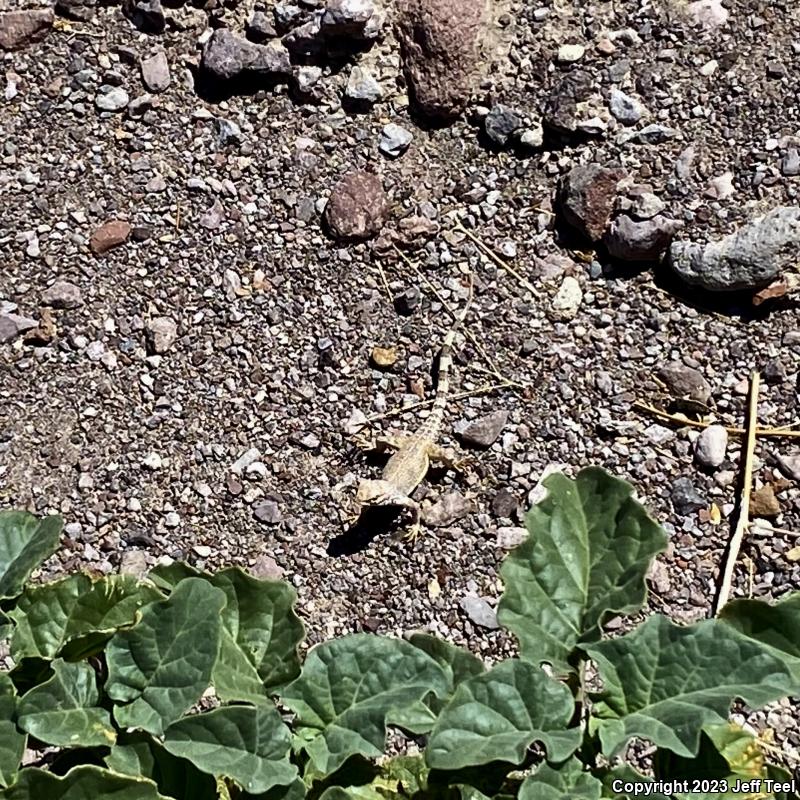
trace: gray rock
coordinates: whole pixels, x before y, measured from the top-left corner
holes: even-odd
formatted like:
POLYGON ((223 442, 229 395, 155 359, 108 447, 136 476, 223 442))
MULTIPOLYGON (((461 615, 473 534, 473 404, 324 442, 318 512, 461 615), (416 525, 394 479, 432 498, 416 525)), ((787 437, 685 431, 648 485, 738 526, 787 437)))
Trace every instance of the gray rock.
POLYGON ((171 80, 169 64, 166 54, 163 50, 160 50, 148 58, 142 60, 141 65, 142 79, 144 84, 148 91, 155 93, 163 92, 170 86, 171 80))
POLYGON ((247 26, 247 34, 250 39, 257 43, 262 43, 268 39, 275 37, 277 35, 277 31, 266 13, 262 11, 255 11, 252 16, 247 26))
POLYGON ((671 497, 674 506, 676 511, 679 515, 685 516, 695 511, 705 508, 707 504, 705 500, 697 491, 689 478, 684 477, 678 479, 674 482, 671 497))
POLYGON ((214 121, 216 122, 217 136, 219 143, 223 145, 240 142, 242 138, 242 132, 238 124, 231 120, 219 117, 214 121))
POLYGON ((633 135, 632 140, 642 144, 659 144, 665 142, 679 134, 677 130, 661 124, 654 123, 647 126, 633 135))
POLYGON ((481 47, 487 32, 489 21, 489 4, 484 0, 402 0, 398 7, 398 25, 397 32, 401 47, 404 71, 410 91, 410 97, 416 110, 424 116, 444 121, 457 117, 465 108, 486 60, 481 54, 481 47))
POLYGON ((273 557, 263 554, 256 557, 255 562, 248 570, 254 577, 262 579, 273 580, 279 580, 283 578, 285 571, 277 562, 273 557))
POLYGON ((324 37, 353 37, 367 39, 376 39, 380 32, 382 20, 375 4, 370 0, 328 0, 320 21, 320 30, 324 37))
POLYGON ((361 171, 350 171, 335 185, 325 208, 325 221, 330 234, 336 239, 344 241, 368 239, 378 234, 382 228, 389 210, 389 204, 380 179, 376 174, 361 171))
POLYGON ((216 79, 223 80, 231 80, 247 75, 257 76, 292 75, 292 69, 288 50, 280 41, 274 40, 265 45, 256 44, 234 34, 228 28, 220 28, 213 33, 203 49, 201 64, 204 70, 216 79))
POLYGON ((777 463, 779 468, 784 475, 789 478, 796 481, 800 481, 800 452, 794 453, 776 457, 777 463))
POLYGON ((297 5, 289 3, 276 3, 273 7, 273 14, 276 28, 279 32, 284 33, 300 24, 304 21, 305 12, 297 5))
POLYGON ((702 466, 713 468, 719 467, 725 459, 728 442, 728 434, 723 425, 711 425, 702 431, 696 442, 695 449, 695 457, 702 466))
POLYGON ((44 291, 41 296, 41 304, 60 309, 72 309, 81 306, 83 303, 81 291, 79 287, 73 283, 61 280, 57 280, 54 284, 44 291))
POLYGON ((249 448, 231 465, 230 470, 234 475, 241 475, 247 467, 259 460, 261 453, 257 448, 249 448))
POLYGON ((45 9, 31 9, 0 12, 0 49, 7 50, 16 50, 43 39, 52 27, 54 19, 54 14, 51 8, 45 9))
POLYGON ((523 130, 519 135, 519 141, 521 145, 528 148, 537 149, 542 147, 544 142, 544 130, 542 124, 536 124, 523 130))
POLYGON ((170 349, 177 339, 177 326, 174 320, 168 317, 159 317, 152 320, 147 326, 145 331, 148 348, 148 352, 152 354, 162 354, 166 352, 170 349))
POLYGON ((56 12, 63 16, 77 21, 88 22, 93 18, 97 4, 96 0, 56 0, 55 7, 56 12))
POLYGON ((366 69, 357 65, 352 68, 350 73, 345 91, 345 96, 352 101, 365 104, 373 104, 377 102, 382 98, 383 92, 379 83, 373 75, 366 69))
POLYGON ((470 423, 460 431, 460 437, 463 442, 471 446, 488 448, 496 441, 508 421, 508 412, 504 410, 497 410, 470 423))
POLYGON ((29 330, 39 327, 36 320, 13 313, 2 313, 0 316, 0 343, 5 343, 10 341, 29 330))
POLYGON ((219 199, 215 199, 211 206, 201 215, 198 221, 201 226, 209 230, 214 230, 218 228, 225 218, 225 211, 219 199))
POLYGON ((460 606, 473 624, 488 629, 493 630, 499 627, 496 614, 493 608, 482 598, 467 596, 460 601, 460 606))
POLYGON ((609 98, 609 109, 614 117, 622 124, 628 126, 636 125, 647 113, 646 109, 639 100, 617 89, 612 89, 609 98))
POLYGON ((751 290, 765 287, 795 265, 800 244, 800 207, 778 207, 720 240, 704 244, 683 241, 673 242, 670 248, 669 259, 671 267, 686 283, 713 291, 751 290))
POLYGON ((413 134, 405 128, 394 123, 389 123, 383 128, 380 141, 378 146, 381 153, 389 157, 394 158, 398 157, 404 153, 410 145, 413 139, 413 134))
POLYGON ((117 86, 101 85, 95 99, 95 105, 100 111, 117 112, 124 110, 128 104, 129 100, 129 94, 121 87, 117 86))
POLYGON ((562 179, 559 190, 559 206, 566 222, 591 241, 597 241, 601 239, 608 225, 617 195, 618 184, 625 177, 625 173, 620 167, 608 168, 595 164, 573 167, 573 169, 562 179))
POLYGON ((301 65, 296 68, 295 75, 295 79, 298 90, 304 94, 311 93, 319 83, 322 77, 323 72, 320 67, 313 65, 301 65))
POLYGON ((782 174, 787 177, 791 177, 800 176, 800 150, 792 148, 786 154, 782 160, 781 165, 782 174))
POLYGON ((431 527, 446 527, 467 516, 472 509, 471 502, 458 491, 449 491, 435 505, 424 510, 423 517, 426 524, 431 527))
POLYGON ((705 404, 711 399, 711 388, 705 378, 698 370, 676 361, 668 364, 658 370, 657 376, 667 387, 675 398, 687 398, 705 404))
POLYGON ((147 554, 145 550, 133 548, 135 549, 127 549, 123 551, 120 559, 119 572, 123 574, 131 575, 139 579, 143 579, 146 577, 148 570, 147 554))
POLYGON ((492 500, 491 508, 494 515, 503 518, 510 518, 515 514, 519 507, 519 500, 515 494, 506 487, 499 489, 492 500))
POLYGON ((648 220, 663 212, 667 205, 654 193, 645 191, 637 194, 631 198, 631 205, 628 211, 633 218, 640 220, 648 220))
POLYGON ((618 215, 602 239, 610 254, 615 258, 626 261, 659 261, 666 250, 675 234, 682 227, 682 223, 660 215, 651 219, 635 220, 627 215, 618 215))
POLYGON ((497 546, 504 550, 511 550, 518 546, 528 538, 528 532, 526 528, 515 526, 506 526, 498 528, 496 538, 497 546))
POLYGON ((525 126, 525 119, 516 111, 508 106, 501 104, 496 104, 485 118, 485 131, 490 140, 501 146, 505 146, 511 138, 525 126))
POLYGON ((124 0, 122 6, 123 13, 138 30, 147 33, 163 33, 165 26, 165 17, 160 0, 124 0))
POLYGON ((281 511, 278 504, 275 500, 267 499, 256 504, 253 510, 254 516, 258 521, 268 525, 277 525, 281 523, 283 519, 281 511))

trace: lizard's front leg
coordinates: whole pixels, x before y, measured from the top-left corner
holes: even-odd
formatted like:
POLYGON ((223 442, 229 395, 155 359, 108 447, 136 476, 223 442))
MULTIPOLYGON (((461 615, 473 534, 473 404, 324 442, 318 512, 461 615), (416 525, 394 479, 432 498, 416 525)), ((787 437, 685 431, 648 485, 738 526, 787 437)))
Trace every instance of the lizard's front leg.
POLYGON ((372 438, 368 436, 360 435, 355 439, 355 443, 361 450, 370 451, 381 453, 391 450, 397 451, 404 445, 409 437, 405 434, 396 434, 388 433, 372 438))

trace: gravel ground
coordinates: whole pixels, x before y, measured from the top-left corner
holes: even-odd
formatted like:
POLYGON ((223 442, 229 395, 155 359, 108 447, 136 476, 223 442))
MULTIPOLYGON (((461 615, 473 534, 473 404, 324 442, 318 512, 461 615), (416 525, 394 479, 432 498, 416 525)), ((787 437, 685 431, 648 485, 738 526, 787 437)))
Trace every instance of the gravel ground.
MULTIPOLYGON (((599 465, 633 482, 640 498, 670 533, 670 548, 652 575, 651 607, 684 621, 708 614, 736 495, 741 443, 733 436, 716 467, 698 465, 694 445, 699 431, 678 430, 631 410, 634 400, 668 404, 655 373, 673 361, 702 373, 718 420, 741 426, 750 372, 763 372, 759 420, 778 427, 798 418, 799 339, 797 305, 790 295, 754 309, 749 297, 709 295, 677 286, 662 267, 623 267, 574 243, 552 214, 557 181, 577 164, 619 165, 662 200, 684 239, 714 240, 775 207, 797 205, 800 180, 786 164, 800 141, 800 12, 793 1, 725 0, 731 19, 713 32, 692 24, 678 0, 512 4, 497 19, 505 48, 464 117, 445 127, 423 125, 410 112, 392 36, 359 57, 383 87, 383 99, 366 112, 341 107, 350 65, 326 64, 314 98, 305 102, 283 84, 209 100, 197 70, 201 39, 210 22, 243 32, 253 5, 167 8, 168 28, 160 35, 140 34, 114 5, 100 5, 89 22, 59 22, 45 40, 5 55, 0 178, 0 297, 7 310, 48 323, 32 343, 21 336, 0 346, 0 505, 65 515, 68 535, 50 570, 143 568, 166 556, 209 568, 234 563, 293 582, 311 641, 356 629, 395 633, 422 626, 495 659, 511 648, 506 636, 488 627, 500 588, 497 569, 543 470, 599 465), (474 469, 465 477, 435 473, 418 493, 425 505, 449 494, 442 527, 428 530, 413 547, 396 539, 387 525, 345 536, 346 506, 359 476, 377 476, 380 463, 361 455, 346 433, 348 422, 383 414, 432 394, 430 370, 449 318, 429 286, 387 246, 387 235, 368 243, 336 243, 322 229, 321 212, 338 178, 353 168, 379 173, 391 202, 387 230, 406 231, 409 257, 454 308, 464 302, 464 274, 473 272, 477 292, 467 328, 494 360, 490 366, 468 338, 456 363, 455 392, 467 392, 498 380, 483 370, 496 370, 516 385, 451 403, 444 442, 454 444, 464 424, 505 410, 508 419, 491 447, 473 451, 474 469), (534 121, 580 69, 606 101, 612 88, 637 95, 650 116, 629 130, 605 113, 601 134, 545 140, 543 149, 500 148, 485 135, 483 117, 499 103, 534 121), (172 82, 135 114, 98 110, 97 94, 144 96, 140 61, 160 49, 165 50, 172 82), (98 256, 88 247, 94 231, 113 218, 131 223, 129 241, 98 256), (409 149, 397 159, 378 151, 386 123, 397 123, 414 135, 409 149), (49 313, 41 303, 56 279, 75 283, 81 295, 49 313), (624 140, 648 122, 673 129, 660 144, 624 140), (489 259, 457 225, 462 223, 536 289, 489 259), (377 370, 369 359, 375 346, 397 349, 395 365, 377 370), (577 62, 558 50, 566 43, 586 46, 577 62), (255 447, 240 475, 231 466, 255 447)), ((768 599, 800 587, 800 563, 786 556, 798 543, 788 532, 746 541, 736 591, 768 599)), ((770 522, 782 531, 800 531, 800 487, 777 469, 775 459, 793 455, 792 440, 767 440, 757 446, 756 485, 774 484, 780 511, 770 522)), ((798 744, 797 707, 790 704, 771 712, 767 723, 798 744)), ((376 430, 418 425, 420 413, 379 419, 376 430)))

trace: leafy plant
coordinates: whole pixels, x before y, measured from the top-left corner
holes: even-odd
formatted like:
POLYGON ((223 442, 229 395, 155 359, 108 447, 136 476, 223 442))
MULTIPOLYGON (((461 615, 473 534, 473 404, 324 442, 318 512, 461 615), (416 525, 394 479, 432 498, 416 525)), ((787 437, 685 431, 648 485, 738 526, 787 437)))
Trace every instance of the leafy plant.
MULTIPOLYGON (((0 784, 4 800, 385 800, 389 798, 564 800, 610 797, 733 798, 736 782, 773 781, 789 786, 791 775, 766 757, 773 747, 728 722, 731 704, 738 699, 753 708, 800 693, 800 592, 775 603, 736 600, 716 619, 681 627, 658 613, 610 638, 603 628, 611 617, 638 614, 646 602, 646 576, 653 559, 666 547, 667 536, 633 497, 631 486, 598 469, 586 469, 573 480, 556 474, 546 480, 547 497, 526 516, 529 535, 500 568, 505 587, 497 618, 519 641, 520 655, 489 667, 471 653, 420 632, 404 640, 361 633, 313 646, 302 664, 298 652, 305 632, 294 611, 295 591, 283 582, 259 580, 234 567, 211 574, 180 563, 159 567, 144 581, 121 575, 97 578, 79 573, 46 583, 30 582, 31 574, 58 546, 61 518, 38 519, 23 512, 0 512, 0 606, 11 669, 0 673, 0 784), (388 728, 405 730, 421 749, 404 755, 384 756, 388 728), (650 743, 650 759, 641 758, 640 742, 650 743)), ((762 783, 750 796, 788 798, 798 794, 762 783)))

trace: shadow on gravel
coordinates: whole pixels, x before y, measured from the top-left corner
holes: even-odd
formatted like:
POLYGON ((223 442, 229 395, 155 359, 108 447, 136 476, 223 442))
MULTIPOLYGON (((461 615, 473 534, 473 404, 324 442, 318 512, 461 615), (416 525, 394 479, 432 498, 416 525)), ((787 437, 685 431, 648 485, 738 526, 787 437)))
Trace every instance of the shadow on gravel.
POLYGON ((225 80, 218 79, 201 66, 194 66, 189 68, 192 72, 196 92, 202 100, 216 104, 220 102, 229 100, 235 96, 255 96, 261 92, 268 93, 273 92, 278 84, 287 84, 287 76, 268 76, 253 74, 246 74, 239 77, 225 80))
POLYGON ((377 536, 387 534, 395 528, 397 520, 402 514, 402 509, 386 507, 369 507, 364 509, 356 523, 343 533, 333 538, 328 545, 327 554, 333 557, 342 557, 352 555, 366 549, 377 536))

